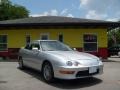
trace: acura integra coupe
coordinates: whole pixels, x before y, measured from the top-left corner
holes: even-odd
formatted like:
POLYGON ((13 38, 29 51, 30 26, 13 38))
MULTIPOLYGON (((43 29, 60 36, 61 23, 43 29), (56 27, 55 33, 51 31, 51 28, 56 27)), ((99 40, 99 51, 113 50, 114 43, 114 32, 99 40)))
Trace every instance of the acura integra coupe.
POLYGON ((54 78, 65 79, 69 79, 67 80, 74 79, 83 78, 87 77, 91 77, 98 74, 102 74, 103 70, 103 64, 100 58, 97 57, 93 55, 87 53, 81 52, 77 52, 79 51, 74 50, 68 46, 56 40, 35 40, 27 45, 23 48, 20 49, 19 54, 19 68, 23 69, 24 67, 28 67, 41 71, 44 79, 46 82, 50 82, 53 81, 54 78))

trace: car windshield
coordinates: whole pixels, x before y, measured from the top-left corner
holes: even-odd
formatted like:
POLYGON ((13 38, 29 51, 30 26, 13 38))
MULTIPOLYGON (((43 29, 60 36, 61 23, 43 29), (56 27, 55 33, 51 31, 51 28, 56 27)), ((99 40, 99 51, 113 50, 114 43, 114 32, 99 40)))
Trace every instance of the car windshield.
POLYGON ((72 49, 68 46, 58 41, 40 41, 41 47, 43 51, 72 51, 72 49))

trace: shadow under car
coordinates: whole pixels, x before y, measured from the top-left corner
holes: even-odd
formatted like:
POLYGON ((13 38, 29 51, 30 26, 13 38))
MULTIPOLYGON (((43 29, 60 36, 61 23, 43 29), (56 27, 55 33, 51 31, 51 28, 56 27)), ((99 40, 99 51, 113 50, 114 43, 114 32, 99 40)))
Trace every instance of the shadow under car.
POLYGON ((42 76, 41 72, 35 70, 33 69, 27 68, 23 70, 20 70, 26 73, 39 80, 45 83, 46 84, 52 85, 54 87, 64 89, 76 89, 81 88, 88 87, 102 83, 102 80, 94 77, 86 78, 77 79, 73 80, 69 80, 55 79, 55 81, 51 83, 46 83, 42 77, 42 76))

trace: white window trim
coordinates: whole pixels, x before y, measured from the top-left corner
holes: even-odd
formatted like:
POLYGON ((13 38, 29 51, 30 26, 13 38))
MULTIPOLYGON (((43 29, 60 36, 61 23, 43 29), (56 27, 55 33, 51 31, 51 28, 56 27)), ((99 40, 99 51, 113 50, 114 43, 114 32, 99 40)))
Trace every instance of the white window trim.
POLYGON ((83 51, 86 52, 98 52, 98 34, 94 33, 84 33, 83 36, 83 51), (95 51, 85 51, 84 44, 87 43, 96 43, 97 45, 97 50, 95 51), (97 37, 97 42, 84 42, 84 35, 88 35, 86 34, 91 35, 96 35, 97 37))
POLYGON ((0 50, 0 52, 8 52, 8 34, 0 34, 1 35, 6 35, 7 37, 7 43, 0 43, 1 44, 7 44, 6 50, 0 50))
POLYGON ((49 33, 41 33, 40 36, 40 40, 42 40, 42 35, 46 35, 48 37, 47 41, 48 39, 49 41, 49 33))

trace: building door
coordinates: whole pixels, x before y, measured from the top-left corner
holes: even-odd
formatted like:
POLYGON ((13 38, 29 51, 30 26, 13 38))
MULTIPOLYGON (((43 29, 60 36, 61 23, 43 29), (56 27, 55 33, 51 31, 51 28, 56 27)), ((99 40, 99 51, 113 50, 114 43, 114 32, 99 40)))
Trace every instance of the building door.
POLYGON ((58 39, 60 42, 63 42, 63 34, 59 34, 58 39))
POLYGON ((30 35, 26 35, 26 45, 30 43, 31 40, 30 35))

